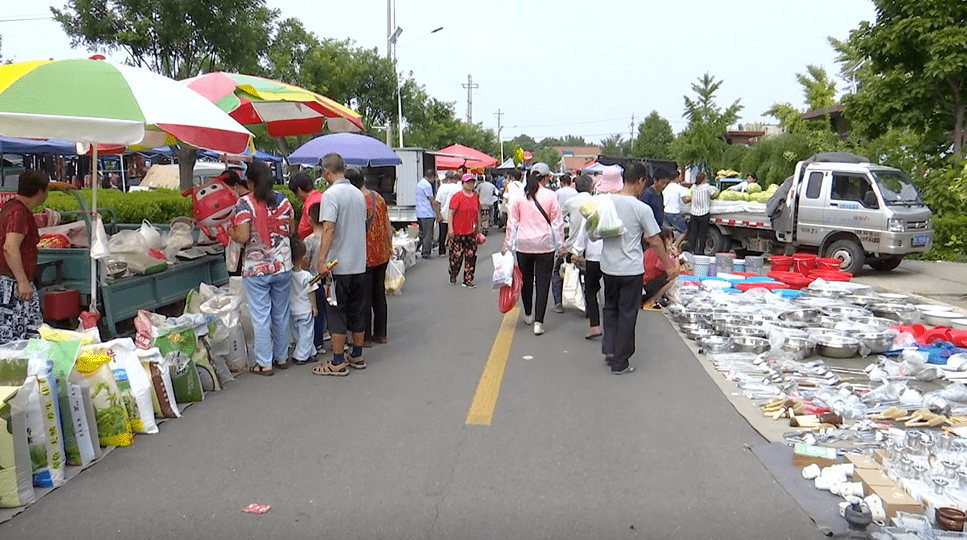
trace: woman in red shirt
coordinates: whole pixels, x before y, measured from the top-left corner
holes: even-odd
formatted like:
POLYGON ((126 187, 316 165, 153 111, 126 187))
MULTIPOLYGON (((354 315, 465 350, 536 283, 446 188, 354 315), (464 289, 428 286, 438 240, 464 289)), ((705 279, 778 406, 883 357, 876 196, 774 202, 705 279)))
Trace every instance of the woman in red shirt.
POLYGON ((0 344, 16 340, 38 337, 37 330, 43 321, 38 293, 33 285, 36 275, 39 233, 32 211, 47 199, 50 179, 41 171, 24 171, 19 177, 17 195, 5 203, 0 211, 0 233, 3 239, 3 256, 0 260, 0 344))
POLYGON ((642 309, 653 310, 659 309, 655 304, 660 297, 674 284, 674 280, 669 280, 666 271, 666 264, 674 265, 674 259, 676 253, 672 245, 674 240, 674 230, 668 227, 662 227, 661 238, 665 245, 669 261, 660 261, 654 250, 649 248, 644 251, 643 258, 644 273, 643 278, 642 309))
POLYGON ((450 200, 447 239, 451 245, 449 264, 450 284, 455 285, 460 272, 460 264, 464 262, 464 275, 463 286, 469 288, 476 288, 473 282, 476 260, 477 242, 476 237, 479 227, 480 204, 478 196, 474 191, 475 175, 467 173, 461 177, 462 190, 454 194, 450 200))

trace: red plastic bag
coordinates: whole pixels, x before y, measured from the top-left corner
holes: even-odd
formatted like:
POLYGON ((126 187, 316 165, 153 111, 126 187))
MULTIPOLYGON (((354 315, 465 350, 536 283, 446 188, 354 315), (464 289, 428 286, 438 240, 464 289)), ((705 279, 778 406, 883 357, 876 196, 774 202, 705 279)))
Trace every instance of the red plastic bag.
POLYGON ((513 273, 513 280, 511 286, 504 285, 499 288, 498 307, 501 313, 505 314, 515 307, 520 297, 522 286, 522 274, 518 266, 515 265, 513 273))

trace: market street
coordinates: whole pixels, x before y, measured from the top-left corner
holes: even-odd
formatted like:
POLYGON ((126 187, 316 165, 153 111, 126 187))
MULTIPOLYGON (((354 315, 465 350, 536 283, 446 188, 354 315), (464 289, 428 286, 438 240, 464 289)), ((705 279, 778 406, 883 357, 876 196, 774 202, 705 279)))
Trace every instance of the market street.
POLYGON ((365 350, 369 368, 343 379, 312 376, 309 366, 295 366, 268 379, 246 375, 161 426, 159 435, 138 435, 132 447, 119 449, 0 528, 0 538, 337 538, 341 539, 462 538, 822 538, 821 532, 746 447, 765 442, 733 408, 662 314, 641 312, 638 324, 637 372, 616 378, 602 361, 598 343, 585 340, 586 323, 580 312, 547 313, 545 335, 538 337, 518 321, 498 391, 490 425, 468 425, 468 410, 502 319, 489 284, 492 267, 489 256, 502 238, 494 233, 480 251, 476 291, 447 285, 445 259, 426 260, 408 270, 402 296, 390 297, 389 343, 365 350), (249 502, 272 505, 264 516, 240 512, 249 502))

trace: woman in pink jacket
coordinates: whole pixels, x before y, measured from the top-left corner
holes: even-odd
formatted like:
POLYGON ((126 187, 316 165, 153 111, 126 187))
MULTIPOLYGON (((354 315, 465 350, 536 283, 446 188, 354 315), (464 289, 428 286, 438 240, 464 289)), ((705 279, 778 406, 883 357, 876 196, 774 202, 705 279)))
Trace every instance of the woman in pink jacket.
POLYGON ((524 320, 527 325, 533 323, 534 335, 544 334, 543 324, 547 304, 555 253, 563 250, 563 217, 556 194, 545 187, 546 182, 553 176, 547 164, 538 162, 530 168, 524 190, 515 195, 510 202, 507 227, 501 253, 515 251, 523 279, 521 295, 525 314, 524 320), (533 298, 536 287, 536 306, 533 298))

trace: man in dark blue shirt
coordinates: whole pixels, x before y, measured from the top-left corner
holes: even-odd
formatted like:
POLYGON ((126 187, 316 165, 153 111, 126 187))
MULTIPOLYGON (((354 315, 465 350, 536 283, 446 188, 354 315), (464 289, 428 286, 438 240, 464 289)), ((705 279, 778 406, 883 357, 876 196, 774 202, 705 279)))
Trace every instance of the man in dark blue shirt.
POLYGON ((654 171, 654 175, 653 182, 642 193, 640 200, 648 205, 653 211, 655 218, 658 223, 662 223, 664 219, 664 201, 661 193, 671 180, 677 177, 677 171, 671 171, 662 167, 657 167, 654 171))

